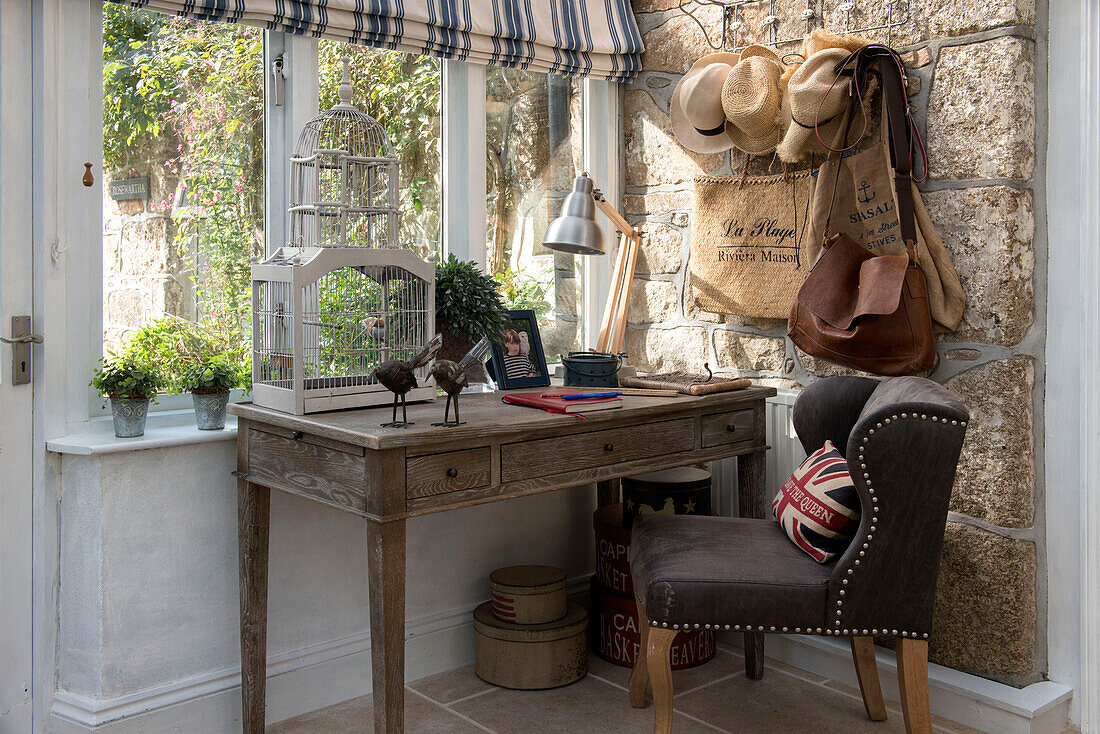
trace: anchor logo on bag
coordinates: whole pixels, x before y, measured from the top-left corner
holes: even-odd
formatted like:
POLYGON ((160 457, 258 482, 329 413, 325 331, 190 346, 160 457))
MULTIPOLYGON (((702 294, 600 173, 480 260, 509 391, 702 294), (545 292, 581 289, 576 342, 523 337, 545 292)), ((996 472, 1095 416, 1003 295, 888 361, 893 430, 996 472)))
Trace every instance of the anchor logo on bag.
POLYGON ((862 180, 859 187, 860 194, 857 198, 860 203, 868 203, 876 198, 876 194, 872 189, 868 196, 867 191, 871 189, 871 185, 866 180, 862 180))

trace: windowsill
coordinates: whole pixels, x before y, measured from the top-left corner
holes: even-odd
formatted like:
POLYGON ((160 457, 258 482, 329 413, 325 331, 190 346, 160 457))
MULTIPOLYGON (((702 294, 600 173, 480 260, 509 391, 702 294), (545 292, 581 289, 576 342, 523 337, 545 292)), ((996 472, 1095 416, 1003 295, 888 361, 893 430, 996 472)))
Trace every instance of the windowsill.
POLYGON ((145 435, 133 438, 119 438, 114 435, 113 421, 110 417, 93 419, 82 425, 80 429, 66 435, 46 442, 46 449, 54 453, 80 455, 100 455, 235 440, 237 433, 237 421, 235 416, 227 415, 225 428, 221 430, 200 430, 195 426, 193 410, 153 412, 149 415, 145 435))

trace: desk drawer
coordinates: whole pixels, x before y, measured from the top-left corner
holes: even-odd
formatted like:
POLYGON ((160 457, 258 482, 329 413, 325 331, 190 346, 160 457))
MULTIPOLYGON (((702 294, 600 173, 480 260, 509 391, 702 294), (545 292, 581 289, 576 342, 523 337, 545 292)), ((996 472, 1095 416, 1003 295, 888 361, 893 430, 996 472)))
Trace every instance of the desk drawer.
POLYGON ((437 495, 462 490, 486 486, 490 485, 491 467, 491 456, 489 447, 480 448, 427 455, 406 459, 406 475, 407 497, 416 498, 437 495))
POLYGON ((502 445, 501 450, 501 477, 503 482, 535 478, 690 450, 694 448, 694 421, 690 417, 640 425, 502 445))
POLYGON ((705 415, 701 417, 702 435, 702 447, 707 448, 747 440, 753 438, 753 408, 705 415))
MULTIPOLYGON (((248 438, 248 463, 250 475, 262 484, 287 490, 361 512, 365 509, 366 493, 366 469, 364 456, 348 452, 359 447, 348 446, 349 451, 335 449, 313 443, 308 436, 301 439, 289 438, 251 428, 248 438)), ((338 442, 329 442, 341 446, 338 442)))

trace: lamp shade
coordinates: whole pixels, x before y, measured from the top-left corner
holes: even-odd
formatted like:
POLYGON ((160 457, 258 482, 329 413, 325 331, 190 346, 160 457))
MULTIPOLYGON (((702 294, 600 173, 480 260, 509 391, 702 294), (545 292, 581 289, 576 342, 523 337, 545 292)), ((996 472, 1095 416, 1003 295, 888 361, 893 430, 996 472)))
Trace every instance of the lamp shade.
POLYGON ((549 224, 544 237, 543 245, 550 249, 579 255, 605 255, 605 241, 603 232, 596 222, 595 216, 596 208, 593 196, 594 186, 592 179, 585 175, 574 178, 572 191, 566 196, 560 216, 549 224))

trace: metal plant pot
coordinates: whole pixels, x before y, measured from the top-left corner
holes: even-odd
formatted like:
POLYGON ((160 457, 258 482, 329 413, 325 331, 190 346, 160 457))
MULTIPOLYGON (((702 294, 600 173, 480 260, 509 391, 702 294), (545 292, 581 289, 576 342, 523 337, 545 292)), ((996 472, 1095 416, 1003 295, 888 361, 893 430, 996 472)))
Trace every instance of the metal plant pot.
POLYGON ((144 435, 150 400, 149 398, 120 398, 110 397, 115 435, 120 438, 138 437, 144 435))
POLYGON ((199 430, 220 430, 224 428, 226 417, 226 408, 229 397, 229 392, 220 392, 216 393, 192 393, 197 426, 199 430))

